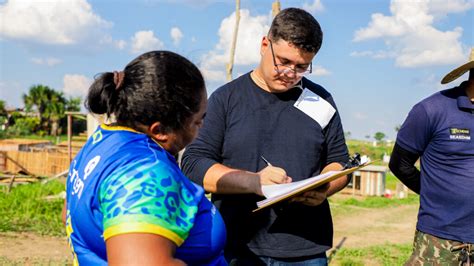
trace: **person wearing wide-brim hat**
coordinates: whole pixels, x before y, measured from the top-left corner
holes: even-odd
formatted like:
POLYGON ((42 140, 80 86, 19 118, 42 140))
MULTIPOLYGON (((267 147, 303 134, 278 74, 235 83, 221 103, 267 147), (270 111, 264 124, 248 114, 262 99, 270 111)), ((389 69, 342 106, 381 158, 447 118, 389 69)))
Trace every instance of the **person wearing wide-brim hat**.
POLYGON ((449 73, 442 79, 441 83, 446 84, 458 78, 469 71, 469 78, 458 86, 434 94, 415 105, 412 109, 398 133, 396 143, 393 150, 389 166, 393 173, 409 188, 420 195, 420 206, 414 242, 413 253, 405 265, 474 265, 474 83, 474 47, 468 62, 458 67, 449 73), (415 163, 420 157, 420 171, 415 167, 415 163))
POLYGON ((472 48, 471 51, 470 57, 468 62, 453 70, 449 73, 442 79, 441 84, 446 84, 458 78, 464 74, 468 71, 470 71, 469 78, 470 82, 473 78, 474 72, 472 69, 474 69, 474 48, 472 48))

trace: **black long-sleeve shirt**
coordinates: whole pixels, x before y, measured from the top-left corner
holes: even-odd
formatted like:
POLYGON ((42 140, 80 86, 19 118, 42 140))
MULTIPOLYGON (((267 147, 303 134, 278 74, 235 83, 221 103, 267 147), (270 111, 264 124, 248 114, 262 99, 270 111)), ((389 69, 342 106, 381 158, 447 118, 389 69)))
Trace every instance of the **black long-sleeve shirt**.
POLYGON ((416 161, 419 159, 420 155, 408 151, 396 143, 393 149, 389 164, 389 168, 398 179, 410 189, 418 194, 420 193, 420 172, 415 166, 416 161))
MULTIPOLYGON (((209 168, 217 162, 232 168, 256 172, 267 166, 261 158, 262 155, 275 166, 283 168, 294 181, 302 180, 320 173, 323 167, 336 161, 344 165, 349 158, 339 115, 337 110, 327 125, 323 128, 314 120, 293 105, 301 94, 301 88, 294 88, 284 93, 274 94, 267 92, 256 86, 248 73, 222 87, 211 95, 205 120, 196 140, 186 148, 182 161, 182 168, 185 174, 197 183, 202 185, 204 176, 209 168)), ((288 258, 314 255, 325 251, 331 247, 333 230, 328 201, 319 206, 311 207, 299 204, 283 204, 254 213, 259 196, 246 194, 232 195, 213 194, 213 201, 222 214, 228 230, 227 252, 240 254, 248 247, 254 254, 280 258, 288 258)), ((336 108, 331 95, 320 86, 303 78, 303 87, 317 94, 320 98, 336 108)))

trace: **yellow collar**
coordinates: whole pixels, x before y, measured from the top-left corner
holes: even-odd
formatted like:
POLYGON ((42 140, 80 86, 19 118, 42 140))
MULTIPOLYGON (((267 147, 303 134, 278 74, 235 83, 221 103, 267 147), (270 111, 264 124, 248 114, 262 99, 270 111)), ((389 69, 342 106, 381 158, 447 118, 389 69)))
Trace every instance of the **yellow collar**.
POLYGON ((104 124, 101 124, 100 127, 105 130, 113 131, 117 131, 121 130, 128 131, 140 134, 145 134, 142 132, 140 132, 133 129, 129 127, 121 126, 116 126, 104 124))

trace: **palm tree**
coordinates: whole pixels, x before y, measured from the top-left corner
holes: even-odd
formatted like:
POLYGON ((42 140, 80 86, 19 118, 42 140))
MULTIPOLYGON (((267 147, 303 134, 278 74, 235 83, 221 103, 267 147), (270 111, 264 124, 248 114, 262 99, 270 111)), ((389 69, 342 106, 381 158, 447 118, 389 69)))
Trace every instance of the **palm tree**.
POLYGON ((46 86, 40 85, 35 85, 30 88, 28 94, 23 94, 23 100, 25 104, 26 111, 31 111, 35 108, 38 113, 40 120, 41 129, 50 132, 50 135, 57 136, 59 132, 59 126, 60 122, 65 116, 65 111, 79 111, 81 99, 79 98, 71 98, 67 100, 62 92, 58 92, 46 86))
POLYGON ((47 86, 39 85, 35 85, 30 88, 28 94, 23 94, 22 98, 24 102, 26 111, 30 112, 35 108, 37 112, 40 120, 40 127, 45 130, 48 126, 48 119, 44 115, 48 104, 52 89, 47 86))
POLYGON ((50 135, 57 136, 59 132, 59 123, 61 119, 65 117, 66 104, 67 100, 64 97, 62 92, 52 91, 49 97, 49 103, 46 108, 44 115, 48 119, 51 126, 50 131, 50 135))
POLYGON ((80 109, 81 99, 80 97, 70 97, 66 102, 66 111, 75 112, 79 112, 81 108, 80 109))

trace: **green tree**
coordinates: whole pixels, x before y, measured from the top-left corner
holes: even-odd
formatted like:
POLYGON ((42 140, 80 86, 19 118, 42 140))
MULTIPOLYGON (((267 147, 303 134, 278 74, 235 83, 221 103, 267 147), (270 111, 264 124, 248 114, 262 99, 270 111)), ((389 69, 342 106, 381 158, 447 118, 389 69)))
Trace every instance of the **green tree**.
POLYGON ((62 92, 58 92, 44 85, 35 85, 30 88, 29 93, 23 95, 26 111, 36 110, 38 113, 40 121, 40 127, 42 131, 50 132, 50 135, 57 136, 60 131, 60 121, 65 118, 65 111, 79 111, 81 99, 79 98, 74 98, 66 99, 62 92))
POLYGON ((349 131, 345 131, 347 132, 344 132, 345 139, 349 139, 351 135, 351 132, 349 131))
POLYGON ((55 136, 59 135, 59 124, 61 119, 65 117, 66 103, 67 102, 62 93, 53 91, 49 96, 50 100, 49 104, 48 104, 46 109, 44 115, 48 120, 50 127, 50 135, 55 136))
POLYGON ((35 110, 38 114, 40 121, 40 126, 42 130, 46 130, 48 127, 48 118, 44 116, 50 99, 50 96, 53 90, 47 86, 39 85, 35 85, 30 88, 28 94, 23 94, 23 103, 24 101, 26 112, 30 112, 35 110))
POLYGON ((6 109, 6 105, 5 101, 1 100, 0 101, 0 138, 4 138, 5 136, 5 131, 8 120, 8 117, 6 109))
POLYGON ((380 142, 387 136, 384 133, 380 132, 376 132, 374 135, 374 139, 378 142, 380 142))
POLYGON ((6 106, 6 102, 4 100, 0 100, 0 116, 5 116, 7 115, 6 106))
POLYGON ((80 109, 81 99, 80 97, 71 97, 67 100, 66 105, 66 111, 75 112, 79 112, 81 108, 80 109))
POLYGON ((6 135, 9 136, 18 136, 29 135, 33 133, 36 128, 38 128, 40 122, 38 117, 29 117, 21 116, 23 115, 16 113, 18 114, 13 114, 11 115, 15 117, 13 121, 14 123, 11 125, 9 125, 6 131, 6 135))
POLYGON ((396 132, 399 132, 400 128, 401 130, 401 125, 398 125, 394 128, 396 132))

